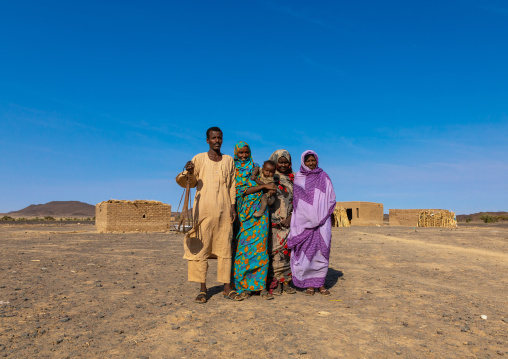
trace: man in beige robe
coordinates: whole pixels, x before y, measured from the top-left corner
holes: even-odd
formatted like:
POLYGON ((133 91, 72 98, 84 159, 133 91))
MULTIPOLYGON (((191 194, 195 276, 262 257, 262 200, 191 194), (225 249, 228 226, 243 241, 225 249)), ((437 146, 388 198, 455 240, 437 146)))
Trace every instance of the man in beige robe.
POLYGON ((190 188, 196 188, 193 210, 194 227, 185 235, 184 242, 185 253, 184 258, 188 260, 188 280, 201 283, 201 289, 195 301, 199 303, 206 303, 207 297, 206 279, 208 267, 208 259, 216 258, 218 267, 217 272, 217 280, 224 284, 224 297, 235 300, 243 299, 230 286, 232 254, 232 223, 236 218, 235 202, 236 190, 235 167, 233 158, 220 152, 223 139, 222 131, 217 127, 213 127, 207 130, 207 142, 210 148, 208 152, 198 154, 185 165, 186 170, 176 177, 177 182, 181 187, 186 187, 188 175, 190 182, 190 188))

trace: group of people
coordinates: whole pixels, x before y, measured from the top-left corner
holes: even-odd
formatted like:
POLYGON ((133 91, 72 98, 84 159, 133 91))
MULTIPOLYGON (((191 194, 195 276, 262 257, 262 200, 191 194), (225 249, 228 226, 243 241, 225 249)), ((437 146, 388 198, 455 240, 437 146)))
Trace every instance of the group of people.
POLYGON ((217 258, 217 280, 224 284, 224 297, 236 301, 246 300, 255 292, 265 299, 273 299, 274 295, 293 294, 297 292, 291 284, 304 289, 306 295, 313 295, 317 291, 324 296, 331 294, 324 284, 328 269, 331 238, 331 218, 336 202, 333 186, 329 176, 320 168, 317 154, 309 150, 302 153, 300 171, 293 173, 291 155, 285 150, 276 150, 261 168, 253 161, 249 145, 242 141, 236 143, 233 157, 220 153, 224 135, 217 126, 207 129, 206 135, 209 151, 197 155, 185 165, 185 170, 176 177, 177 184, 184 187, 196 188, 193 210, 194 227, 186 233, 184 240, 185 257, 188 261, 188 280, 200 283, 200 291, 194 301, 205 304, 208 299, 206 280, 209 259, 217 258))

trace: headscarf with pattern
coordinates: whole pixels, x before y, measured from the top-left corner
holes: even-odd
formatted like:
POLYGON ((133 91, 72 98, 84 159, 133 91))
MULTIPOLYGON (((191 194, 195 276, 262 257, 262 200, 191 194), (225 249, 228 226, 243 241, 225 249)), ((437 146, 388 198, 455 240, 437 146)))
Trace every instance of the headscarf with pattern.
POLYGON ((289 162, 289 173, 285 174, 277 170, 276 173, 279 177, 280 183, 288 192, 290 196, 292 201, 293 190, 293 186, 294 174, 292 170, 292 165, 291 156, 288 151, 283 149, 278 149, 270 156, 270 160, 278 164, 278 160, 282 157, 286 158, 289 162))
POLYGON ((250 176, 254 167, 258 165, 254 163, 251 153, 250 147, 247 143, 243 141, 239 141, 235 146, 234 153, 234 160, 236 171, 236 189, 237 191, 236 196, 237 198, 243 195, 243 194, 247 188, 258 185, 250 179, 250 176), (246 146, 249 150, 249 157, 244 160, 239 159, 238 154, 239 150, 246 146))

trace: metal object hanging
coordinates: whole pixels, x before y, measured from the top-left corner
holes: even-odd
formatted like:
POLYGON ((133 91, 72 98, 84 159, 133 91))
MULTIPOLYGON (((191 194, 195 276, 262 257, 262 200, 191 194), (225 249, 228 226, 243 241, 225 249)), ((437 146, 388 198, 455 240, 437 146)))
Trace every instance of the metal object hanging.
POLYGON ((186 233, 193 228, 194 222, 192 212, 189 208, 189 200, 191 196, 191 190, 190 186, 191 176, 185 169, 183 173, 186 177, 186 187, 183 193, 178 207, 177 212, 179 212, 182 199, 184 199, 184 203, 182 209, 179 222, 175 225, 176 231, 182 233, 186 233))

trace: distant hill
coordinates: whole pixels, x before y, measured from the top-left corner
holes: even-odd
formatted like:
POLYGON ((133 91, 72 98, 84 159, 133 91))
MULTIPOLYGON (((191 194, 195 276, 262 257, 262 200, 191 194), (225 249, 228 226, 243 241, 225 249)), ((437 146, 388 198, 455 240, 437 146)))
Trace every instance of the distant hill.
MULTIPOLYGON (((484 214, 495 217, 499 217, 500 220, 506 220, 508 217, 508 212, 505 212, 501 211, 499 212, 481 212, 470 214, 466 214, 456 215, 457 221, 462 222, 466 221, 466 219, 468 219, 472 221, 483 221, 479 218, 484 214)), ((389 216, 388 214, 384 214, 384 221, 389 221, 389 216)))
POLYGON ((469 219, 472 221, 481 221, 480 217, 485 214, 490 216, 499 217, 504 217, 508 218, 508 212, 501 211, 499 212, 480 212, 467 215, 463 214, 461 215, 457 215, 457 221, 461 222, 467 220, 465 219, 469 219))
POLYGON ((60 217, 95 217, 95 206, 79 201, 53 201, 45 204, 33 204, 27 207, 17 211, 13 211, 8 213, 9 216, 18 217, 43 217, 47 216, 60 217))

